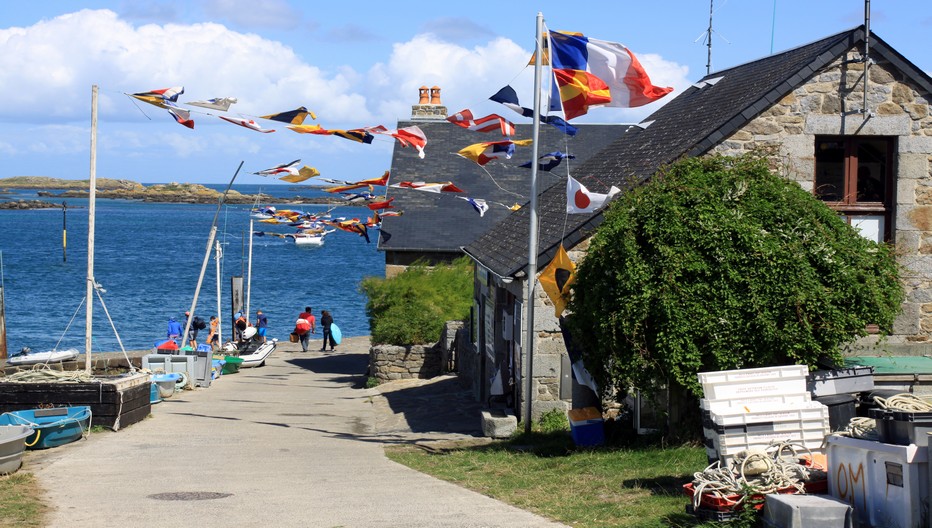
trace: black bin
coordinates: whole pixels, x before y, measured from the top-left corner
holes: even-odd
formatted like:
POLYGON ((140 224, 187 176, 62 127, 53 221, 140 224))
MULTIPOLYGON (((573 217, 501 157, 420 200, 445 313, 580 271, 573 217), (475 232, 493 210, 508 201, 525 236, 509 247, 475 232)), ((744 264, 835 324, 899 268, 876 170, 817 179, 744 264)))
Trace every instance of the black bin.
POLYGON ((814 398, 814 400, 828 407, 829 413, 830 430, 833 432, 844 430, 848 425, 851 419, 856 416, 856 405, 857 399, 854 395, 840 394, 814 398))

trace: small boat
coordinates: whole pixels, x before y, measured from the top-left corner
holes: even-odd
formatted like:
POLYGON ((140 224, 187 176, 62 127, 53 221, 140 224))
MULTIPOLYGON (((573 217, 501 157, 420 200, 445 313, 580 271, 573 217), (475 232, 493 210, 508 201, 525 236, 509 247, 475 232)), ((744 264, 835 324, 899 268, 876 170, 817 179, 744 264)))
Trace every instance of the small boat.
POLYGON ((14 366, 57 362, 75 360, 79 354, 78 350, 73 348, 64 350, 54 350, 42 352, 32 352, 27 348, 19 354, 12 356, 7 359, 7 363, 14 366))
POLYGON ((33 434, 26 438, 25 443, 27 449, 45 449, 59 446, 73 442, 83 437, 89 432, 92 413, 89 406, 73 406, 71 407, 58 407, 46 409, 33 409, 7 412, 0 415, 0 425, 15 425, 26 426, 34 430, 33 434))
POLYGON ((243 341, 238 344, 231 342, 227 343, 224 347, 224 352, 239 358, 243 361, 239 365, 240 368, 260 367, 264 365, 266 360, 272 353, 277 348, 277 338, 270 339, 263 343, 258 342, 256 335, 257 331, 255 327, 248 327, 244 332, 243 341))
POLYGON ((320 234, 300 233, 295 234, 289 234, 287 237, 292 239, 297 246, 310 246, 319 247, 324 244, 324 235, 320 234))
POLYGON ((34 433, 33 429, 27 426, 19 425, 10 425, 6 426, 0 426, 0 475, 15 473, 22 466, 22 459, 25 448, 25 440, 34 433))

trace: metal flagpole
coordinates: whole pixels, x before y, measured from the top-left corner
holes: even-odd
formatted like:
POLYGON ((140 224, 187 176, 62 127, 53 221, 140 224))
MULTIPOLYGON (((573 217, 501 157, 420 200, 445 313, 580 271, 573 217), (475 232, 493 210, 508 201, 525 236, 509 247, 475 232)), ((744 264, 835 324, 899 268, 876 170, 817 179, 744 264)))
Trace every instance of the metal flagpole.
POLYGON ((253 244, 253 219, 250 217, 248 255, 247 270, 246 302, 245 316, 248 322, 250 318, 251 287, 252 262, 253 244))
POLYGON ((527 279, 527 311, 526 338, 525 346, 527 361, 527 369, 524 373, 526 382, 525 397, 525 432, 530 434, 531 430, 533 376, 534 326, 534 312, 536 283, 537 279, 538 233, 537 202, 538 198, 537 181, 539 150, 540 103, 541 95, 541 87, 543 15, 539 11, 536 22, 535 55, 532 141, 532 156, 529 225, 529 249, 527 279))

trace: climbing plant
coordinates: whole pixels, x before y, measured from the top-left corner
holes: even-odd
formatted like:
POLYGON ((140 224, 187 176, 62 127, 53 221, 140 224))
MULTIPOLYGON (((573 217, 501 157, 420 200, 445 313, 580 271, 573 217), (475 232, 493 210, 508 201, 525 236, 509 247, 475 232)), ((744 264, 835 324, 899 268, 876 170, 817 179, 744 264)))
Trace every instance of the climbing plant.
POLYGON ((651 389, 663 384, 678 386, 700 396, 697 372, 799 363, 814 366, 820 355, 840 361, 840 346, 866 334, 866 325, 877 324, 882 333, 889 333, 903 297, 892 247, 866 240, 828 207, 797 184, 774 173, 764 159, 749 155, 741 157, 711 157, 687 159, 662 169, 645 184, 630 189, 612 203, 580 266, 570 307, 572 328, 586 354, 586 364, 602 387, 651 389))

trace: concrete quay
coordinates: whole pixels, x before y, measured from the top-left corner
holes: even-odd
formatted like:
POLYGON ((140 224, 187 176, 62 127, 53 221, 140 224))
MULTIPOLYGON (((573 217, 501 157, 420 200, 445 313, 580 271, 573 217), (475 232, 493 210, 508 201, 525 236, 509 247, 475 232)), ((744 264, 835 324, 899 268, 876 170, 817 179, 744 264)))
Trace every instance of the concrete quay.
POLYGON ((47 526, 105 527, 180 525, 204 527, 560 527, 557 523, 392 462, 384 456, 383 447, 393 444, 443 442, 468 439, 481 443, 480 404, 473 401, 453 376, 393 382, 365 389, 369 342, 368 337, 347 338, 334 353, 302 352, 297 344, 282 342, 264 366, 220 377, 208 388, 181 392, 153 407, 151 417, 118 432, 95 432, 86 440, 45 451, 28 451, 22 471, 34 472, 52 507, 47 526))

